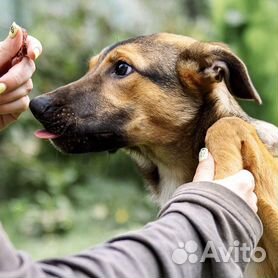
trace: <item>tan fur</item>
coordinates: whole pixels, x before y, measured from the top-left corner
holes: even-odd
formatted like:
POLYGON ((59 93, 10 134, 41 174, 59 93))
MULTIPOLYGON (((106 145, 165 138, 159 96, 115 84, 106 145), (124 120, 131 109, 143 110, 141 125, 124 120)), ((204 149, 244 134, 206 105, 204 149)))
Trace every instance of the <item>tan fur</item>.
POLYGON ((256 185, 255 191, 258 198, 258 214, 264 226, 264 232, 260 244, 267 252, 267 257, 265 261, 261 263, 258 269, 259 277, 276 277, 278 270, 278 255, 277 257, 278 244, 278 164, 266 148, 259 138, 254 127, 238 118, 223 118, 214 124, 208 131, 206 138, 206 144, 213 156, 216 162, 215 179, 221 179, 234 174, 243 169, 249 170, 254 174, 256 185))
POLYGON ((156 40, 158 43, 167 41, 169 43, 173 45, 178 46, 182 49, 182 48, 190 46, 193 43, 197 41, 197 40, 191 37, 186 36, 182 35, 178 35, 169 33, 163 33, 163 32, 157 34, 156 40))
POLYGON ((89 61, 89 69, 90 71, 94 70, 99 60, 99 56, 101 55, 97 55, 92 57, 91 57, 89 61))

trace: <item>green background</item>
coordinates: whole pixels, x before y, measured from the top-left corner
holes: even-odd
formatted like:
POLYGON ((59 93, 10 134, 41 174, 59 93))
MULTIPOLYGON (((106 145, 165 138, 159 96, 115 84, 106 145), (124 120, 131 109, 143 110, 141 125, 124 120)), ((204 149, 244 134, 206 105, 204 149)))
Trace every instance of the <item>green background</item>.
MULTIPOLYGON (((105 47, 115 42, 135 36, 163 31, 192 36, 201 40, 226 42, 241 57, 248 67, 252 79, 264 102, 263 107, 252 103, 242 103, 243 107, 251 115, 278 125, 277 68, 278 49, 277 36, 278 32, 277 1, 271 0, 222 0, 200 1, 193 0, 159 1, 136 0, 78 1, 61 0, 15 1, 1 0, 0 34, 2 39, 6 37, 10 23, 15 21, 43 43, 44 50, 43 55, 37 60, 37 70, 34 76, 34 88, 31 97, 47 92, 81 77, 86 71, 89 58, 105 47)), ((16 247, 30 252, 34 258, 43 258, 77 252, 125 231, 139 228, 155 218, 157 211, 130 159, 120 152, 110 155, 106 153, 75 156, 68 156, 58 153, 48 142, 35 139, 32 133, 41 126, 35 121, 30 112, 26 112, 18 122, 0 134, 0 218, 16 247)))

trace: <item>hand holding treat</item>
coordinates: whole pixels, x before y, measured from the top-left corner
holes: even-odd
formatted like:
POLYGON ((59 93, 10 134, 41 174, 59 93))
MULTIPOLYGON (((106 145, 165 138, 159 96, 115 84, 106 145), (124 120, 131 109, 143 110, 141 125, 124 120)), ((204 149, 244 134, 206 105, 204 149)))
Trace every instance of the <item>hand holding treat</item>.
POLYGON ((26 31, 15 23, 11 25, 10 31, 8 36, 4 41, 0 42, 0 131, 11 123, 17 120, 21 113, 28 109, 29 103, 28 93, 32 90, 33 86, 31 78, 35 70, 35 59, 42 53, 42 47, 40 42, 35 38, 28 35, 26 31))

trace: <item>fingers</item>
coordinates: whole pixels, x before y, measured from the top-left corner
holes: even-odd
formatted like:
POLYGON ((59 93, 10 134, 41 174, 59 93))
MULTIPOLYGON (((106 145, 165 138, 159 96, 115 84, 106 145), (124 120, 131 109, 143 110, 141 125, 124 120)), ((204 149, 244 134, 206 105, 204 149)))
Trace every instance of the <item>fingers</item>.
POLYGON ((35 62, 27 57, 24 57, 21 62, 12 67, 7 73, 0 78, 0 83, 4 84, 5 88, 5 90, 1 93, 7 93, 14 90, 19 87, 23 84, 27 82, 32 76, 35 70, 35 62))
POLYGON ((19 50, 22 44, 23 36, 22 30, 21 27, 14 23, 13 23, 10 29, 10 31, 9 35, 4 41, 0 42, 0 54, 1 52, 0 59, 0 67, 13 58, 19 50))
POLYGON ((258 200, 257 196, 253 191, 250 198, 250 201, 248 202, 252 210, 256 213, 258 212, 258 208, 257 204, 258 200))
POLYGON ((197 167, 196 172, 193 179, 193 182, 206 181, 212 181, 214 178, 214 171, 215 169, 214 160, 212 156, 208 151, 208 149, 204 148, 200 150, 199 157, 199 164, 197 167))
POLYGON ((234 176, 234 178, 239 180, 240 182, 241 180, 241 184, 238 185, 238 187, 237 191, 240 191, 241 189, 241 193, 238 195, 242 198, 243 198, 255 213, 258 211, 257 202, 257 197, 255 193, 254 194, 255 186, 255 179, 252 173, 246 170, 241 170, 239 173, 234 176))
POLYGON ((246 170, 240 170, 239 172, 232 176, 230 176, 222 180, 217 180, 214 182, 221 184, 231 190, 239 190, 241 195, 245 195, 250 193, 254 191, 255 187, 255 181, 254 177, 250 171, 246 170))
POLYGON ((0 115, 0 131, 7 127, 8 126, 12 123, 16 121, 20 115, 20 113, 16 113, 12 114, 0 115))
POLYGON ((33 88, 33 84, 32 79, 29 79, 28 81, 18 88, 13 91, 8 93, 4 93, 0 95, 0 105, 9 103, 21 98, 29 94, 33 88))
POLYGON ((256 213, 258 209, 257 206, 257 197, 255 193, 254 194, 255 186, 255 179, 251 172, 250 172, 246 170, 241 170, 236 174, 234 175, 221 180, 215 180, 215 183, 221 184, 223 186, 232 191, 245 201, 252 209, 256 213))
POLYGON ((9 35, 3 42, 0 42, 0 97, 0 130, 3 129, 11 123, 17 120, 20 114, 28 109, 30 100, 29 101, 28 93, 32 90, 33 86, 31 78, 35 70, 35 65, 34 60, 42 53, 42 45, 37 39, 31 36, 27 36, 26 41, 27 53, 26 57, 20 58, 23 56, 17 57, 16 55, 22 46, 23 42, 23 32, 21 27, 14 23, 13 23, 10 30, 9 35))
POLYGON ((21 98, 9 103, 0 105, 0 115, 10 114, 14 114, 21 113, 27 110, 28 109, 30 100, 28 96, 25 96, 21 98))
POLYGON ((194 177, 193 182, 208 181, 213 181, 223 186, 232 191, 245 201, 251 208, 256 214, 258 210, 257 203, 257 197, 254 192, 255 188, 255 179, 252 173, 247 170, 240 170, 237 174, 228 177, 221 180, 214 180, 215 168, 214 160, 212 156, 209 152, 207 148, 202 148, 199 154, 199 163, 194 177))
POLYGON ((243 184, 247 184, 248 186, 244 187, 248 190, 246 191, 254 191, 255 187, 255 179, 253 175, 250 171, 243 169, 233 176, 240 180, 243 184))
POLYGON ((41 53, 42 51, 42 46, 40 42, 40 41, 35 38, 31 36, 28 36, 27 39, 26 44, 27 42, 27 55, 30 59, 35 60, 36 60, 41 53))

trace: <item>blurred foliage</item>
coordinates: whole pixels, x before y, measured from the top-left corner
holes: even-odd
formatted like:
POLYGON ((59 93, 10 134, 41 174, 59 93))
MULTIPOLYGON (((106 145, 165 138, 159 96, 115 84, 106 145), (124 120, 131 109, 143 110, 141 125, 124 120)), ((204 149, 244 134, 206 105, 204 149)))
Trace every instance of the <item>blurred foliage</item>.
MULTIPOLYGON (((241 103, 250 115, 278 124, 277 77, 277 40, 278 26, 276 13, 278 9, 276 0, 210 0, 180 0, 163 2, 152 0, 117 0, 95 1, 83 0, 77 1, 63 0, 59 1, 51 0, 26 1, 20 0, 1 0, 0 32, 3 38, 10 23, 14 20, 19 24, 27 28, 29 33, 41 40, 44 47, 44 52, 37 62, 37 70, 34 77, 34 86, 33 97, 79 78, 86 72, 89 58, 108 45, 133 36, 158 32, 170 32, 192 36, 202 40, 222 41, 228 44, 243 60, 247 65, 255 85, 262 96, 265 105, 259 107, 252 103, 241 103)), ((156 210, 147 196, 142 181, 130 159, 120 152, 110 155, 106 153, 75 156, 68 156, 58 153, 48 142, 36 140, 32 134, 40 126, 27 111, 18 122, 0 134, 0 177, 0 217, 14 242, 21 248, 31 251, 37 257, 60 255, 78 250, 99 242, 121 231, 140 226, 154 218, 156 210)))
POLYGON ((9 235, 19 248, 29 251, 37 258, 44 258, 48 256, 60 255, 76 251, 87 248, 92 245, 108 239, 109 237, 127 230, 137 228, 150 221, 154 218, 156 214, 152 202, 140 188, 135 186, 132 182, 123 181, 123 182, 112 179, 91 177, 90 183, 82 186, 75 186, 72 191, 72 195, 55 195, 54 197, 42 190, 36 193, 36 202, 31 202, 25 197, 11 199, 10 201, 0 205, 0 217, 9 235))
POLYGON ((248 1, 220 0, 214 0, 212 9, 213 21, 218 32, 216 39, 223 41, 229 45, 243 60, 246 64, 255 86, 262 97, 263 101, 263 106, 261 107, 243 102, 240 103, 250 115, 274 123, 278 126, 278 90, 277 85, 278 63, 278 36, 278 16, 277 18, 278 2, 274 0, 265 1, 259 0, 248 1))

